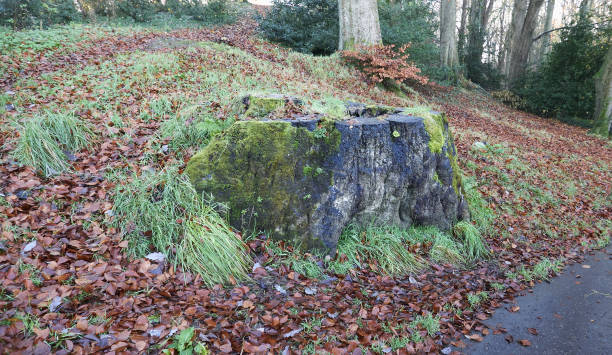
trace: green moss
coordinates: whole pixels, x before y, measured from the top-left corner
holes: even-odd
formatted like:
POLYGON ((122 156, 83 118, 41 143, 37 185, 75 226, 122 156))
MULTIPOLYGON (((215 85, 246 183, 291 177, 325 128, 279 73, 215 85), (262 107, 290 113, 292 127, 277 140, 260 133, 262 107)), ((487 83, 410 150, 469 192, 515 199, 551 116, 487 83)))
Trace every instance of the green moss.
POLYGON ((390 113, 396 110, 392 107, 383 105, 367 105, 366 108, 366 113, 369 115, 374 116, 378 116, 390 113))
POLYGON ((440 181, 438 174, 436 173, 438 172, 434 172, 433 179, 435 181, 439 184, 442 185, 441 179, 440 181))
POLYGON ((314 211, 316 198, 304 198, 309 194, 313 197, 317 194, 326 192, 333 179, 332 172, 324 168, 326 159, 337 152, 340 141, 340 132, 333 127, 333 122, 321 122, 321 130, 325 129, 326 134, 317 138, 314 133, 302 128, 297 128, 285 121, 241 121, 234 124, 223 134, 216 136, 206 148, 194 156, 189 162, 185 171, 198 192, 212 195, 219 201, 227 204, 230 223, 236 228, 244 230, 248 229, 267 230, 278 239, 299 239, 306 248, 318 248, 317 241, 311 239, 305 226, 309 215, 314 211), (278 225, 289 226, 290 230, 273 230, 278 225))
POLYGON ((457 194, 463 194, 461 172, 457 162, 457 158, 454 149, 454 139, 448 127, 448 122, 443 114, 432 112, 430 108, 423 106, 403 109, 403 113, 415 116, 422 117, 424 125, 429 137, 428 147, 433 154, 440 154, 444 151, 449 161, 452 168, 452 186, 457 194))
POLYGON ((429 148, 433 153, 437 154, 441 153, 445 142, 444 131, 444 127, 437 118, 441 115, 433 115, 429 114, 427 115, 423 115, 423 120, 425 127, 430 139, 428 144, 429 148))
POLYGON ((285 107, 285 98, 281 96, 268 96, 250 95, 248 108, 244 114, 245 116, 256 117, 263 117, 274 111, 281 109, 285 107))

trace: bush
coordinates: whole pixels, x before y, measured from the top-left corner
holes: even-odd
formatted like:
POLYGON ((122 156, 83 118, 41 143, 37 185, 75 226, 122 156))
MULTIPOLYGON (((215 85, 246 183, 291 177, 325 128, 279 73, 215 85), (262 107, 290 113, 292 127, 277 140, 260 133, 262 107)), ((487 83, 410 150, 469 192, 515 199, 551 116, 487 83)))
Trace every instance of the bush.
POLYGON ((154 14, 162 9, 157 2, 149 0, 119 0, 117 4, 120 16, 126 16, 131 17, 134 21, 139 22, 146 22, 151 20, 154 14))
MULTIPOLYGON (((264 16, 258 16, 259 27, 263 35, 270 40, 277 42, 301 52, 319 55, 329 55, 337 50, 339 40, 338 7, 337 0, 275 0, 274 5, 264 16)), ((407 52, 416 65, 427 73, 433 62, 438 63, 438 50, 435 44, 437 26, 436 15, 424 1, 408 1, 392 4, 382 1, 378 3, 382 38, 385 45, 395 45, 395 49, 410 44, 407 52)))
POLYGON ((265 37, 272 41, 277 42, 304 53, 311 53, 317 55, 328 55, 334 52, 338 47, 339 26, 337 0, 275 0, 272 8, 263 16, 258 16, 259 27, 265 37))
POLYGON ((402 82, 407 80, 411 80, 422 84, 426 84, 428 80, 426 77, 419 75, 420 69, 415 66, 408 61, 408 55, 405 53, 407 45, 402 46, 398 51, 394 50, 394 45, 384 46, 386 45, 373 45, 375 46, 359 47, 353 51, 342 51, 341 54, 346 61, 360 69, 371 81, 379 83, 389 81, 395 81, 402 82))
POLYGON ((554 45, 547 59, 537 71, 528 74, 511 90, 524 100, 526 110, 544 117, 554 117, 570 123, 583 124, 585 119, 592 120, 595 98, 595 84, 593 78, 601 66, 608 47, 610 30, 604 31, 595 31, 590 24, 584 18, 574 26, 560 32, 561 41, 554 45))
POLYGON ((231 23, 235 20, 235 16, 233 8, 229 6, 226 0, 212 0, 205 4, 200 0, 167 0, 163 9, 177 17, 188 16, 198 21, 200 21, 208 25, 215 25, 231 23))
POLYGON ((394 45, 399 48, 406 44, 411 44, 407 51, 411 59, 428 77, 436 74, 436 70, 439 60, 439 50, 436 44, 437 40, 436 32, 438 29, 437 14, 423 1, 405 1, 395 3, 379 2, 379 14, 382 38, 385 45, 394 45))
POLYGON ((53 24, 63 24, 77 19, 79 15, 72 0, 4 0, 0 2, 0 25, 10 26, 15 29, 21 29, 33 26, 41 26, 46 27, 53 24))

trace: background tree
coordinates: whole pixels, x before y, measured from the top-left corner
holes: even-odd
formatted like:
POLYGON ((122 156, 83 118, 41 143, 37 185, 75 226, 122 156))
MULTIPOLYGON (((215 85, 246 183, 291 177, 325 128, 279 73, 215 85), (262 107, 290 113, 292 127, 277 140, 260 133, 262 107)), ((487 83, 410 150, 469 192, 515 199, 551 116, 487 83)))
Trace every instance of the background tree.
POLYGON ((484 85, 490 80, 488 73, 490 70, 483 66, 482 58, 483 54, 487 31, 488 22, 492 11, 495 0, 472 0, 468 20, 468 27, 467 46, 464 61, 466 68, 466 72, 469 79, 479 84, 484 85))
POLYGON ((458 52, 460 57, 465 57, 466 36, 467 32, 467 17, 469 10, 469 6, 470 0, 462 0, 462 5, 460 25, 458 35, 458 52))
POLYGON ((507 78, 509 85, 514 85, 519 78, 525 74, 529 52, 531 48, 534 31, 537 24, 538 14, 542 5, 544 0, 515 0, 515 4, 512 21, 512 34, 510 44, 510 51, 508 73, 507 78))
POLYGON ((443 0, 440 5, 440 60, 442 66, 453 67, 458 64, 457 42, 456 33, 456 0, 443 0))
POLYGON ((612 138, 612 45, 609 45, 609 48, 601 68, 595 77, 595 82, 596 94, 594 116, 594 132, 612 138))
POLYGON ((382 43, 377 1, 375 0, 339 0, 339 50, 350 50, 354 49, 356 45, 372 45, 382 43))
POLYGON ((539 54, 540 60, 543 60, 550 49, 550 43, 552 36, 551 29, 552 31, 552 23, 555 5, 555 0, 547 0, 546 12, 545 21, 543 30, 546 34, 542 37, 542 41, 540 45, 540 52, 539 54))

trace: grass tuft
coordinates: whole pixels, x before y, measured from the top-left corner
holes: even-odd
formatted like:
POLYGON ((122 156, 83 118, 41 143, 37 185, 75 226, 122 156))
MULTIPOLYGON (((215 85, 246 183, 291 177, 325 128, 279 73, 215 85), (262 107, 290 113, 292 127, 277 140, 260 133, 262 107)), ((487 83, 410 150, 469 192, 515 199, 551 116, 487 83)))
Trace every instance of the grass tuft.
POLYGON ((459 265, 465 262, 465 259, 461 252, 461 247, 452 237, 445 233, 440 232, 435 235, 435 238, 430 252, 430 256, 433 261, 437 263, 449 263, 455 265, 459 265))
POLYGON ((380 269, 385 273, 391 275, 403 275, 415 273, 425 268, 427 262, 409 251, 406 247, 406 233, 398 228, 394 227, 380 227, 371 225, 365 228, 361 228, 351 225, 344 230, 339 240, 338 247, 338 255, 345 255, 349 263, 359 266, 370 260, 376 261, 380 269))
POLYGON ((479 230, 471 223, 467 221, 460 221, 454 226, 453 231, 456 237, 462 241, 465 254, 469 260, 474 260, 484 258, 490 255, 490 253, 486 246, 479 230))
POLYGON ((169 145, 171 149, 176 150, 184 149, 190 147, 204 147, 212 136, 231 124, 231 122, 216 119, 208 112, 203 109, 201 105, 193 105, 185 108, 176 114, 174 118, 161 122, 160 131, 162 138, 170 137, 169 145))
POLYGON ((69 113, 52 113, 48 112, 43 115, 34 117, 17 126, 19 137, 16 148, 13 152, 13 156, 22 164, 32 166, 42 172, 44 176, 50 176, 62 173, 70 168, 67 158, 65 153, 73 153, 90 146, 94 134, 91 129, 73 114, 69 113))
POLYGON ((440 317, 433 317, 431 313, 427 313, 425 316, 421 315, 417 315, 414 320, 409 324, 410 328, 417 329, 422 328, 427 331, 428 335, 432 338, 440 329, 440 323, 439 325, 440 317))
POLYGON ((463 183, 467 201, 470 208, 470 212, 471 218, 482 235, 487 235, 491 230, 495 216, 492 209, 488 205, 477 188, 478 184, 473 176, 464 176, 463 183))
POLYGON ((162 171, 134 177, 130 183, 119 187, 114 197, 114 218, 111 224, 123 230, 125 239, 129 242, 127 252, 131 257, 142 257, 154 249, 164 253, 169 260, 181 266, 186 270, 200 274, 206 284, 210 286, 228 281, 246 278, 251 261, 244 244, 210 205, 198 196, 188 179, 177 173, 176 169, 169 168, 162 171))

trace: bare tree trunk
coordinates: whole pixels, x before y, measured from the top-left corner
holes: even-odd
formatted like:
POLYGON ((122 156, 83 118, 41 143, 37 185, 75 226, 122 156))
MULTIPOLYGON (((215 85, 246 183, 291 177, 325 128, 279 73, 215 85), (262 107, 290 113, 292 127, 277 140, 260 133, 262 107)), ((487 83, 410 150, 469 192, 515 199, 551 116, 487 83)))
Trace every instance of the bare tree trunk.
POLYGON ((498 56, 498 68, 499 72, 504 73, 505 71, 506 56, 508 44, 508 32, 505 32, 505 23, 504 23, 507 5, 506 0, 504 0, 501 7, 500 24, 500 33, 499 37, 500 45, 498 56))
POLYGON ((464 55, 464 51, 466 43, 466 35, 467 15, 469 10, 469 6, 470 0, 462 0, 462 8, 460 26, 458 36, 458 50, 459 54, 463 57, 464 55))
MULTIPOLYGON (((546 32, 552 30, 552 22, 555 4, 555 0, 548 0, 546 10, 546 16, 544 25, 543 32, 546 32)), ((549 47, 552 35, 550 31, 549 33, 545 35, 542 39, 540 50, 540 61, 544 60, 550 49, 549 47)))
POLYGON ((369 45, 378 44, 382 42, 377 3, 377 0, 339 0, 339 23, 340 31, 339 50, 350 50, 354 49, 356 45, 369 45))
POLYGON ((477 80, 480 73, 484 48, 487 26, 493 6, 495 0, 472 0, 470 9, 468 27, 469 33, 465 60, 468 77, 472 80, 477 80))
POLYGON ((452 67, 458 65, 457 43, 455 35, 456 21, 456 0, 442 0, 440 7, 440 57, 442 66, 452 67))
MULTIPOLYGON (((509 68, 508 79, 510 85, 514 84, 525 72, 529 53, 532 43, 533 33, 537 24, 538 14, 544 0, 516 0, 517 3, 524 3, 529 2, 523 19, 517 18, 516 23, 517 27, 512 30, 517 30, 513 35, 513 40, 511 43, 509 68)), ((520 11, 517 15, 521 15, 520 11)))
POLYGON ((612 138, 612 44, 611 44, 608 51, 601 68, 595 77, 596 95, 594 118, 595 123, 593 129, 594 132, 601 134, 609 138, 612 138))

